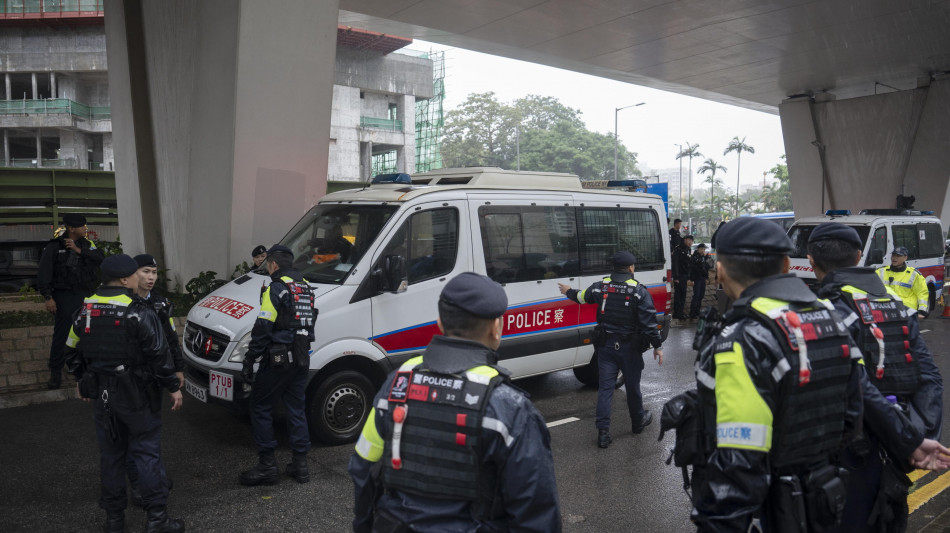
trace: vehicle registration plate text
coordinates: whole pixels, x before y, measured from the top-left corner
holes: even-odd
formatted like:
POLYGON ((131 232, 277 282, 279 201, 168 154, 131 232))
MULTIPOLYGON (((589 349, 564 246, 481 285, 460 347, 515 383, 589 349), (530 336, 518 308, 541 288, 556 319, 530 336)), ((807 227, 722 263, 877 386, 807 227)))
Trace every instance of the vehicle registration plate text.
POLYGON ((207 403, 207 389, 199 386, 190 380, 186 378, 185 381, 185 390, 197 399, 202 402, 207 403))
POLYGON ((219 372, 213 370, 209 372, 209 392, 210 396, 233 402, 234 379, 232 375, 219 372))

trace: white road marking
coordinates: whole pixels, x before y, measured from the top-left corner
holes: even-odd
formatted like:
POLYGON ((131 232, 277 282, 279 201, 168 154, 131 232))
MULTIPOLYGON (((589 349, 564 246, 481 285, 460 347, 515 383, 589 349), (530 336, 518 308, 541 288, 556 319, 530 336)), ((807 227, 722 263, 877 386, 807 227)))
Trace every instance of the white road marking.
POLYGON ((920 333, 927 333, 931 331, 930 329, 924 329, 926 330, 921 330, 920 333))
POLYGON ((576 417, 567 418, 551 422, 546 424, 548 428, 550 428, 561 425, 573 422, 579 421, 580 419, 576 417))

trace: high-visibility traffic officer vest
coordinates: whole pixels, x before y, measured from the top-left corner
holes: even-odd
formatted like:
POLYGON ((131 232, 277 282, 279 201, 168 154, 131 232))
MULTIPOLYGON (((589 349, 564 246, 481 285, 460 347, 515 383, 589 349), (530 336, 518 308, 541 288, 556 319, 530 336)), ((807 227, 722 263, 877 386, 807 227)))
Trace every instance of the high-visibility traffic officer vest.
POLYGON ((886 286, 897 294, 908 308, 917 310, 927 313, 929 309, 929 291, 924 277, 913 267, 907 266, 901 271, 894 271, 888 266, 878 268, 876 272, 886 286))
MULTIPOLYGON (((274 327, 278 329, 289 330, 304 330, 308 333, 313 328, 316 316, 313 293, 305 278, 300 283, 287 276, 281 276, 281 280, 286 286, 292 298, 293 306, 293 313, 278 313, 274 327)), ((265 298, 268 305, 270 304, 270 298, 265 298)))
POLYGON ((492 366, 478 366, 458 375, 438 374, 419 367, 423 362, 420 355, 402 365, 390 386, 388 400, 393 419, 388 434, 382 436, 385 442, 383 457, 383 485, 388 489, 395 489, 434 498, 473 501, 481 512, 489 512, 495 491, 496 473, 481 466, 484 444, 481 439, 483 419, 488 400, 495 387, 507 378, 492 366))
POLYGON ((843 299, 855 313, 860 324, 860 331, 858 345, 862 353, 865 368, 872 383, 885 395, 910 395, 916 391, 919 379, 918 363, 912 355, 904 304, 889 294, 885 296, 872 297, 866 292, 855 287, 846 285, 840 288, 843 299))
MULTIPOLYGON (((600 294, 601 301, 597 303, 598 307, 597 318, 598 324, 610 330, 626 333, 632 333, 635 325, 631 322, 635 314, 635 310, 639 303, 637 291, 638 282, 632 278, 624 281, 613 281, 610 277, 606 277, 601 281, 600 294)), ((578 299, 583 302, 583 294, 580 294, 578 299)))
MULTIPOLYGON (((808 464, 826 457, 839 447, 845 429, 846 399, 852 364, 851 342, 846 327, 832 314, 833 306, 825 300, 804 304, 759 297, 728 319, 721 333, 715 340, 715 377, 712 385, 719 393, 702 395, 707 434, 714 420, 717 445, 762 451, 770 454, 773 469, 780 470, 808 464), (745 317, 753 318, 769 328, 781 349, 781 354, 772 354, 773 365, 767 378, 774 380, 781 395, 777 400, 778 411, 772 412, 759 395, 746 367, 742 344, 734 340, 741 332, 730 325, 745 317)), ((713 377, 700 376, 700 386, 713 377)))
MULTIPOLYGON (((132 360, 138 352, 138 347, 132 345, 129 338, 127 325, 129 306, 132 302, 131 296, 124 294, 106 297, 95 294, 85 299, 79 315, 79 324, 83 331, 82 342, 83 359, 89 362, 100 362, 110 365, 128 364, 138 362, 132 360)), ((74 348, 78 340, 71 331, 69 342, 74 348)))

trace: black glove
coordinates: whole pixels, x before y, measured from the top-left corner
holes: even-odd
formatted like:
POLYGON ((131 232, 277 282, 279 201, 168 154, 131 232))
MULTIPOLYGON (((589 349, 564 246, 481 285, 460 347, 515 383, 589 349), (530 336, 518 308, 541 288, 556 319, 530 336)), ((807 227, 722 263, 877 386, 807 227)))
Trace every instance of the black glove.
POLYGON ((241 374, 243 381, 248 384, 253 384, 254 374, 253 366, 255 358, 246 355, 243 364, 241 374))

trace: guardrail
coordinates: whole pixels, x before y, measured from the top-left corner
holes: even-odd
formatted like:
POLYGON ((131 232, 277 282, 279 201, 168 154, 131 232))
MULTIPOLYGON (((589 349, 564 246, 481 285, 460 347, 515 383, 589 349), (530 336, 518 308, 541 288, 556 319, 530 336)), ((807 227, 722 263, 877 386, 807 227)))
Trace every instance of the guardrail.
POLYGON ((24 100, 0 100, 0 115, 62 114, 67 114, 89 120, 96 120, 111 119, 111 108, 107 106, 90 106, 67 99, 24 100))
POLYGON ((98 15, 102 16, 104 12, 103 0, 0 0, 0 15, 7 15, 1 18, 40 18, 45 17, 58 18, 64 16, 85 17, 98 15))
POLYGON ((114 172, 67 169, 46 169, 0 168, 0 189, 3 193, 0 197, 0 224, 58 225, 62 214, 68 212, 78 212, 85 215, 89 224, 114 225, 118 223, 114 172))
POLYGON ((403 122, 400 120, 394 120, 360 116, 360 126, 369 128, 382 129, 401 132, 403 128, 403 122))

